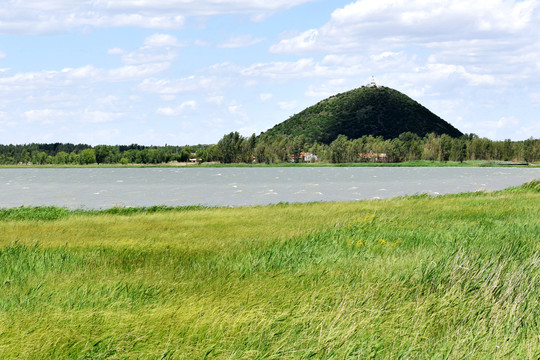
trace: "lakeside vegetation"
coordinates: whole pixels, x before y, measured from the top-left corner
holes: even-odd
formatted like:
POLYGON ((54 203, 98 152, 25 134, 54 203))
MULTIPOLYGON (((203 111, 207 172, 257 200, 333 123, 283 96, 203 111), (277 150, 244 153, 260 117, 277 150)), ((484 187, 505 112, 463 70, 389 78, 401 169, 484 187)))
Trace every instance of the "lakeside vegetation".
POLYGON ((468 193, 431 197, 423 195, 373 201, 293 204, 240 208, 178 208, 122 209, 99 212, 70 211, 53 207, 5 209, 0 215, 0 358, 85 359, 105 358, 140 359, 265 359, 276 358, 299 359, 427 359, 487 358, 492 359, 537 359, 540 355, 540 316, 538 279, 540 275, 540 180, 519 187, 490 193, 468 193))
POLYGON ((286 167, 536 167, 540 166, 540 162, 532 163, 519 162, 489 161, 482 160, 457 162, 458 161, 439 161, 415 160, 413 161, 406 161, 397 163, 379 162, 343 163, 313 162, 291 162, 263 164, 257 163, 228 163, 212 162, 190 163, 182 163, 174 162, 155 164, 96 164, 98 163, 84 165, 76 164, 67 164, 21 165, 0 165, 0 169, 15 169, 24 167, 37 168, 169 168, 188 167, 227 168, 245 168, 286 167))
POLYGON ((174 167, 180 163, 187 163, 256 164, 286 164, 290 163, 329 164, 359 164, 404 163, 408 166, 427 166, 449 162, 487 165, 491 162, 535 163, 540 161, 540 139, 531 138, 523 141, 494 141, 471 134, 456 138, 445 135, 429 134, 422 138, 410 132, 404 133, 393 139, 384 139, 380 137, 366 136, 356 139, 349 139, 342 135, 328 145, 307 141, 306 137, 302 135, 296 137, 279 135, 274 137, 260 136, 243 137, 235 131, 226 135, 215 145, 178 146, 106 145, 93 146, 81 144, 77 145, 60 143, 48 144, 0 145, 0 166, 36 165, 74 166, 85 165, 161 165, 168 164, 174 167), (305 153, 317 155, 306 161, 305 153), (384 157, 376 156, 384 153, 384 157))

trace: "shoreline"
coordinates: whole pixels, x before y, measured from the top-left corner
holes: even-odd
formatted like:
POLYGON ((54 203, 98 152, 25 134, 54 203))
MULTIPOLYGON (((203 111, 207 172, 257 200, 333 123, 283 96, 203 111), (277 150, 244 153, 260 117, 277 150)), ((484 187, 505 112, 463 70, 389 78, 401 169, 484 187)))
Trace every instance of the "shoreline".
POLYGON ((201 163, 177 162, 154 164, 93 164, 83 165, 71 164, 67 165, 63 164, 53 164, 37 165, 39 164, 0 165, 0 169, 6 169, 51 168, 55 169, 72 168, 199 168, 203 167, 212 168, 224 168, 226 167, 235 168, 288 167, 523 167, 527 168, 534 167, 540 167, 540 163, 529 163, 506 161, 501 161, 471 160, 462 162, 450 161, 445 162, 441 161, 417 160, 398 163, 381 163, 377 162, 353 163, 285 163, 263 164, 234 163, 228 164, 215 162, 201 163))
POLYGON ((308 207, 315 204, 338 204, 359 203, 382 202, 395 201, 401 199, 440 198, 449 197, 447 198, 463 197, 479 195, 486 195, 515 193, 526 192, 540 192, 540 179, 536 179, 519 185, 506 188, 501 190, 487 191, 475 191, 443 194, 439 195, 430 195, 426 193, 421 194, 398 196, 389 198, 342 201, 289 202, 282 202, 263 205, 228 206, 212 206, 199 204, 174 206, 161 205, 125 207, 116 206, 111 208, 91 209, 80 208, 76 209, 53 205, 49 206, 30 206, 24 205, 16 207, 0 208, 0 222, 7 221, 34 220, 56 220, 76 216, 104 216, 102 215, 123 216, 157 214, 187 212, 212 210, 270 208, 281 207, 308 207))

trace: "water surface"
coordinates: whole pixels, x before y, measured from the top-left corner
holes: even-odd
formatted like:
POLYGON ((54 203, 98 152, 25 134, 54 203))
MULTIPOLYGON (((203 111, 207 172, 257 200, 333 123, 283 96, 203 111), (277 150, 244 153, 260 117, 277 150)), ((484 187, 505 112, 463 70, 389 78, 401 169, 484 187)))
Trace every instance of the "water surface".
POLYGON ((0 208, 27 206, 54 205, 74 209, 78 208, 95 209, 119 206, 184 205, 234 206, 261 205, 283 202, 348 201, 383 198, 426 193, 431 195, 475 191, 492 191, 518 185, 531 180, 540 178, 540 169, 522 168, 428 168, 354 167, 228 168, 89 168, 43 169, 39 168, 19 169, 0 169, 0 208))

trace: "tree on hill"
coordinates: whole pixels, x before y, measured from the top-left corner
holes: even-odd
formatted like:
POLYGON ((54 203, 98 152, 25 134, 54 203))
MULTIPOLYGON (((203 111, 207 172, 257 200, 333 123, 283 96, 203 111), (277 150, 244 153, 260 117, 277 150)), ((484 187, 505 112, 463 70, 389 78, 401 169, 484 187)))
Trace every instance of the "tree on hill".
POLYGON ((438 135, 446 134, 452 137, 459 137, 463 135, 460 131, 439 117, 417 102, 396 90, 385 87, 364 87, 332 96, 304 110, 265 132, 260 136, 272 138, 280 134, 295 137, 304 135, 309 142, 320 142, 328 145, 340 135, 344 135, 351 139, 359 138, 365 135, 381 136, 385 139, 393 139, 404 133, 409 132, 421 137, 433 132, 438 135))

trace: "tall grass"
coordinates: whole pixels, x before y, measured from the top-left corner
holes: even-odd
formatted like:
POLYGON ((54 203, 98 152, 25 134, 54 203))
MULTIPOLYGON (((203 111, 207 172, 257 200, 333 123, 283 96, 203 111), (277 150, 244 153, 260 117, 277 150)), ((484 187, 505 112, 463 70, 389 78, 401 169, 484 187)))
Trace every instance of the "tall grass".
POLYGON ((537 359, 540 355, 540 209, 540 181, 509 190, 496 192, 344 203, 297 204, 247 208, 218 208, 114 214, 76 213, 50 220, 13 219, 0 221, 0 359, 22 358, 81 359, 275 359, 537 359))
POLYGON ((34 207, 22 206, 14 208, 8 208, 0 209, 0 221, 5 220, 55 220, 81 214, 88 215, 131 215, 144 213, 167 212, 171 211, 178 212, 204 209, 205 207, 201 205, 194 205, 170 207, 170 206, 157 205, 148 207, 116 207, 99 210, 85 210, 81 209, 71 210, 65 208, 53 206, 40 206, 34 207))

